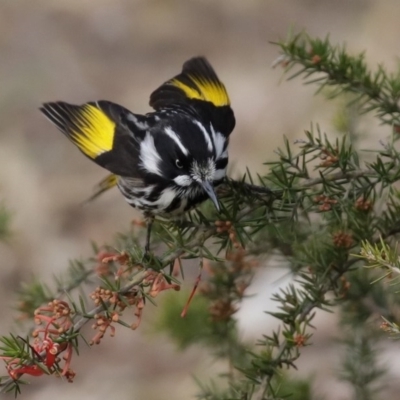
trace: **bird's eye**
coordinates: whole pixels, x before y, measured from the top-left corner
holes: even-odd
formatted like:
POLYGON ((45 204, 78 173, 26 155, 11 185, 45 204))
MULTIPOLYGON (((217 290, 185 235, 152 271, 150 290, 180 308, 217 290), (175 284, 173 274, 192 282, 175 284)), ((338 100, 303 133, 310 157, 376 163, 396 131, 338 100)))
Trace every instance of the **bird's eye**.
POLYGON ((176 162, 176 167, 180 169, 184 168, 183 167, 183 165, 182 162, 178 159, 176 159, 175 164, 176 162))

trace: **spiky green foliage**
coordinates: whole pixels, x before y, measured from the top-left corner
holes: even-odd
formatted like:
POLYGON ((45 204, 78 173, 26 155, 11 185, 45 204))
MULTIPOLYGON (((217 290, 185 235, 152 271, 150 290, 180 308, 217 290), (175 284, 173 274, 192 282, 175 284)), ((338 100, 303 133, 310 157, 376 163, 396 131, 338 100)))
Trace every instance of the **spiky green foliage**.
MULTIPOLYGON (((151 255, 143 253, 143 231, 136 228, 118 237, 114 245, 95 250, 94 258, 86 262, 73 263, 66 278, 56 280, 52 290, 39 285, 26 285, 21 292, 22 304, 32 304, 31 309, 21 309, 28 317, 39 306, 39 317, 48 319, 48 309, 39 305, 55 297, 65 300, 70 310, 61 334, 50 333, 50 340, 76 353, 83 339, 80 335, 81 328, 93 319, 109 333, 115 324, 136 328, 142 312, 147 311, 161 290, 170 290, 162 306, 156 330, 171 335, 181 349, 198 344, 208 349, 212 356, 225 361, 226 371, 211 382, 200 381, 198 399, 276 400, 286 398, 315 399, 309 381, 294 380, 292 376, 304 347, 312 345, 316 310, 336 312, 340 315, 340 333, 347 349, 341 365, 337 366, 339 376, 352 386, 354 399, 376 399, 385 370, 380 366, 374 346, 381 340, 388 340, 385 331, 399 337, 398 318, 399 297, 393 280, 399 269, 397 242, 400 231, 400 151, 398 144, 400 125, 400 73, 389 74, 381 65, 372 73, 361 54, 353 57, 342 47, 332 45, 329 40, 313 39, 303 33, 276 44, 282 53, 278 61, 287 71, 294 71, 290 78, 303 77, 307 83, 318 85, 318 91, 327 86, 330 99, 344 95, 352 101, 336 122, 342 134, 334 138, 329 128, 313 124, 295 144, 284 138, 274 160, 267 160, 264 172, 256 176, 249 171, 239 180, 228 180, 218 189, 222 211, 218 215, 208 204, 179 221, 155 221, 151 255), (292 275, 292 282, 274 292, 275 311, 265 310, 279 321, 279 327, 262 335, 254 342, 244 342, 241 337, 236 316, 258 269, 272 265, 281 266, 292 275), (200 296, 189 308, 187 320, 177 317, 184 307, 174 290, 178 289, 186 261, 196 259, 204 278, 198 290, 200 296), (370 112, 384 124, 388 138, 366 156, 360 149, 355 120, 370 112), (88 297, 83 287, 98 288, 88 297)), ((46 363, 43 373, 66 374, 63 368, 50 362, 46 348, 39 347, 40 351, 18 353, 12 366, 14 380, 2 380, 3 390, 19 390, 21 370, 36 373, 46 363)), ((3 339, 3 357, 23 343, 11 337, 3 339)), ((98 332, 93 341, 100 341, 102 337, 98 332)))

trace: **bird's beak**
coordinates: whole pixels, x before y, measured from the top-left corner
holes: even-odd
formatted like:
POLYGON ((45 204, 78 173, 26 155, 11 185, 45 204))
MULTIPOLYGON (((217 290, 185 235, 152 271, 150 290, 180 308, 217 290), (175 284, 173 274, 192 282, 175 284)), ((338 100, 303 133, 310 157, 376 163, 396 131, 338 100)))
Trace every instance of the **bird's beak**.
POLYGON ((214 204, 218 212, 220 211, 220 206, 216 195, 213 187, 212 183, 208 181, 203 181, 201 184, 203 188, 206 192, 207 194, 214 204))

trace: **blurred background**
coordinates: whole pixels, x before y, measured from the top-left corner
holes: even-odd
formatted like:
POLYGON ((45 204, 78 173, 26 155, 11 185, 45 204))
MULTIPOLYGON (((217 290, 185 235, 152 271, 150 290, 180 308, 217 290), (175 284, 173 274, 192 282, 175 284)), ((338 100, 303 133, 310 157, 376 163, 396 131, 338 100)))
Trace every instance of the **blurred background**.
MULTIPOLYGON (((272 69, 271 65, 279 54, 272 42, 285 38, 289 30, 306 30, 310 35, 324 37, 329 33, 332 43, 346 43, 348 49, 356 53, 366 50, 366 57, 372 66, 382 63, 389 69, 394 69, 398 62, 400 29, 400 5, 398 0, 180 0, 14 0, 0 0, 0 198, 13 214, 12 236, 7 244, 0 244, 0 333, 7 334, 12 328, 14 295, 20 284, 37 276, 48 282, 67 267, 69 258, 85 258, 92 255, 90 241, 110 244, 116 232, 127 230, 135 214, 116 189, 86 207, 80 204, 91 195, 93 186, 107 174, 80 154, 37 110, 42 102, 60 100, 77 103, 101 99, 114 101, 137 113, 149 112, 148 99, 151 91, 179 72, 184 61, 195 55, 206 55, 228 90, 237 121, 230 148, 231 176, 238 176, 248 166, 254 173, 266 171, 262 163, 273 158, 273 150, 282 144, 283 134, 292 141, 310 127, 310 121, 318 122, 323 130, 330 132, 337 106, 313 95, 316 87, 302 85, 300 80, 284 82, 281 68, 272 69)), ((165 338, 151 334, 145 325, 135 332, 120 328, 115 339, 106 338, 96 349, 82 349, 84 356, 75 360, 74 368, 78 375, 73 385, 50 378, 37 380, 23 392, 23 399, 105 398, 111 395, 121 400, 172 398, 176 400, 194 398, 196 386, 191 374, 207 379, 217 366, 198 349, 176 354, 174 345, 165 338)), ((337 380, 335 366, 339 358, 333 342, 338 333, 331 316, 321 313, 315 323, 318 328, 310 348, 300 362, 299 376, 314 376, 315 392, 327 399, 349 399, 349 389, 337 380)), ((261 315, 269 306, 268 299, 277 286, 276 276, 265 274, 258 279, 251 292, 259 294, 248 300, 239 314, 244 336, 250 340, 274 324, 273 320, 261 315)), ((377 131, 384 135, 390 132, 366 123, 368 135, 363 139, 377 144, 377 131)), ((385 362, 393 367, 391 386, 395 394, 396 353, 386 354, 385 362)))

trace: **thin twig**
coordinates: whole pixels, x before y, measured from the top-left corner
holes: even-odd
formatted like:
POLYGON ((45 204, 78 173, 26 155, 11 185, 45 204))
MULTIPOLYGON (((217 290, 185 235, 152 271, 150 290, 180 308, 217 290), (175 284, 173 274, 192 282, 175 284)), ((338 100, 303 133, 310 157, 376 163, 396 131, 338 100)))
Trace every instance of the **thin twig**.
POLYGON ((375 171, 369 170, 353 170, 355 171, 345 172, 339 171, 339 172, 327 175, 322 178, 318 178, 310 179, 304 181, 299 185, 298 189, 304 189, 309 188, 324 182, 331 182, 344 179, 355 179, 361 177, 376 177, 377 175, 375 171))

